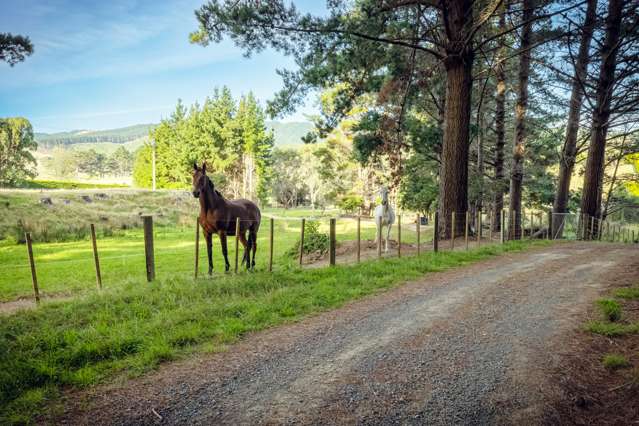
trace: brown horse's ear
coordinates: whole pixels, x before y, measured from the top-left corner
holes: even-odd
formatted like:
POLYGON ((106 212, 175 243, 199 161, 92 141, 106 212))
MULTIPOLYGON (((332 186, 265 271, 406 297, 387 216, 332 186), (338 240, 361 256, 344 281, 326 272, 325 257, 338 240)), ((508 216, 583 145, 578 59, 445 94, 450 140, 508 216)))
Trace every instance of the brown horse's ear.
POLYGON ((206 164, 204 161, 202 164, 202 171, 205 175, 206 171, 206 164))
POLYGON ((194 161, 193 165, 194 171, 197 171, 198 169, 197 163, 194 161))

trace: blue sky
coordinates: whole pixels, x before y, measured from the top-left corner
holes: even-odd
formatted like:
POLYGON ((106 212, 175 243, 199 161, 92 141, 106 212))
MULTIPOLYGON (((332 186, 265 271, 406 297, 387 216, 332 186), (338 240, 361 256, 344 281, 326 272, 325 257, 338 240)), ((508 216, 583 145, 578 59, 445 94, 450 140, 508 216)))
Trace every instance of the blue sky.
MULTIPOLYGON (((270 50, 248 59, 242 56, 242 51, 228 41, 203 47, 188 43, 188 34, 198 28, 194 12, 205 0, 117 0, 101 1, 45 0, 23 0, 18 2, 3 2, 0 18, 0 31, 28 35, 34 44, 35 54, 13 67, 0 62, 0 117, 23 116, 29 119, 37 132, 56 132, 77 129, 105 129, 141 123, 157 122, 168 115, 179 97, 187 104, 204 99, 217 86, 228 85, 235 96, 252 91, 263 102, 282 86, 275 69, 292 66, 292 60, 270 50)), ((323 1, 304 0, 294 2, 303 10, 322 9, 323 1)), ((305 107, 286 120, 302 120, 305 114, 315 112, 312 98, 305 107)))

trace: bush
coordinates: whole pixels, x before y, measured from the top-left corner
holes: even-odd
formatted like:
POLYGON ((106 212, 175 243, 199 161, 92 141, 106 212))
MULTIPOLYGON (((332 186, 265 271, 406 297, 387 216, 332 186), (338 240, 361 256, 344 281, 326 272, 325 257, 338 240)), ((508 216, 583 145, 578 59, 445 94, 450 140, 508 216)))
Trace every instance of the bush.
POLYGON ((352 195, 347 195, 341 198, 337 203, 338 208, 342 210, 347 213, 352 213, 354 212, 363 205, 363 198, 357 195, 351 194, 352 195))
MULTIPOLYGON (((305 254, 312 253, 317 253, 322 255, 329 251, 329 236, 319 231, 320 222, 314 221, 306 221, 304 231, 304 242, 303 251, 305 254)), ((288 255, 292 257, 299 255, 300 245, 300 240, 298 239, 293 247, 289 250, 288 255)))
POLYGON ((618 321, 621 317, 621 307, 618 302, 611 299, 601 299, 597 301, 597 302, 602 312, 607 319, 612 322, 618 321))

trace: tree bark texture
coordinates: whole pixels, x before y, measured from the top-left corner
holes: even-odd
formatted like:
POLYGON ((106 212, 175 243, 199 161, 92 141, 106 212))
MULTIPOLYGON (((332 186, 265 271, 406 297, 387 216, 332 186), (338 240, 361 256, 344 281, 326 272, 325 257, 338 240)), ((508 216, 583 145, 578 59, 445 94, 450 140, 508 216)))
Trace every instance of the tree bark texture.
MULTIPOLYGON (((565 140, 561 155, 558 183, 553 205, 553 214, 563 214, 568 212, 568 204, 570 184, 577 153, 577 140, 581 110, 584 96, 583 85, 587 76, 587 70, 590 58, 590 47, 596 20, 597 0, 588 0, 584 22, 582 28, 582 34, 577 59, 575 65, 575 72, 570 102, 565 140)), ((561 220, 554 220, 552 233, 555 238, 561 238, 563 228, 561 220)))
MULTIPOLYGON (((611 100, 614 86, 618 47, 624 0, 609 0, 604 42, 601 51, 601 62, 596 90, 596 103, 593 111, 591 136, 586 166, 581 203, 581 212, 590 221, 601 216, 601 190, 603 182, 605 151, 606 141, 609 124, 611 100)), ((585 238, 591 238, 589 222, 586 226, 587 231, 585 238)), ((597 221, 595 220, 593 235, 597 235, 597 221)))
POLYGON ((509 239, 520 239, 522 234, 521 229, 521 210, 522 188, 524 173, 524 161, 526 137, 526 115, 528 104, 528 87, 530 68, 533 8, 534 8, 533 0, 524 0, 523 5, 523 9, 522 22, 524 22, 521 33, 520 49, 521 51, 518 78, 518 97, 515 112, 515 137, 513 151, 513 157, 511 169, 510 192, 509 196, 510 200, 510 214, 514 221, 514 226, 510 227, 512 234, 509 239))

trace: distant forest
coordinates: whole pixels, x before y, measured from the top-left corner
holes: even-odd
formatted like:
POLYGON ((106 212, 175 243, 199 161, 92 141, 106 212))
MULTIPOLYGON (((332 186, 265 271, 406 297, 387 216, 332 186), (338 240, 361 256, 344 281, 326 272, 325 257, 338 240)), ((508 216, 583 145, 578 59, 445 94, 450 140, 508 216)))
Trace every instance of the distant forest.
MULTIPOLYGON (((150 131, 155 129, 159 125, 155 124, 139 124, 131 126, 109 130, 95 131, 80 130, 48 134, 46 133, 35 133, 36 142, 43 148, 50 148, 60 145, 68 145, 84 143, 100 143, 104 142, 117 143, 124 143, 143 138, 147 138, 150 131)), ((314 128, 311 122, 288 122, 266 121, 266 128, 274 130, 275 146, 286 147, 301 145, 302 143, 301 138, 314 128)))

